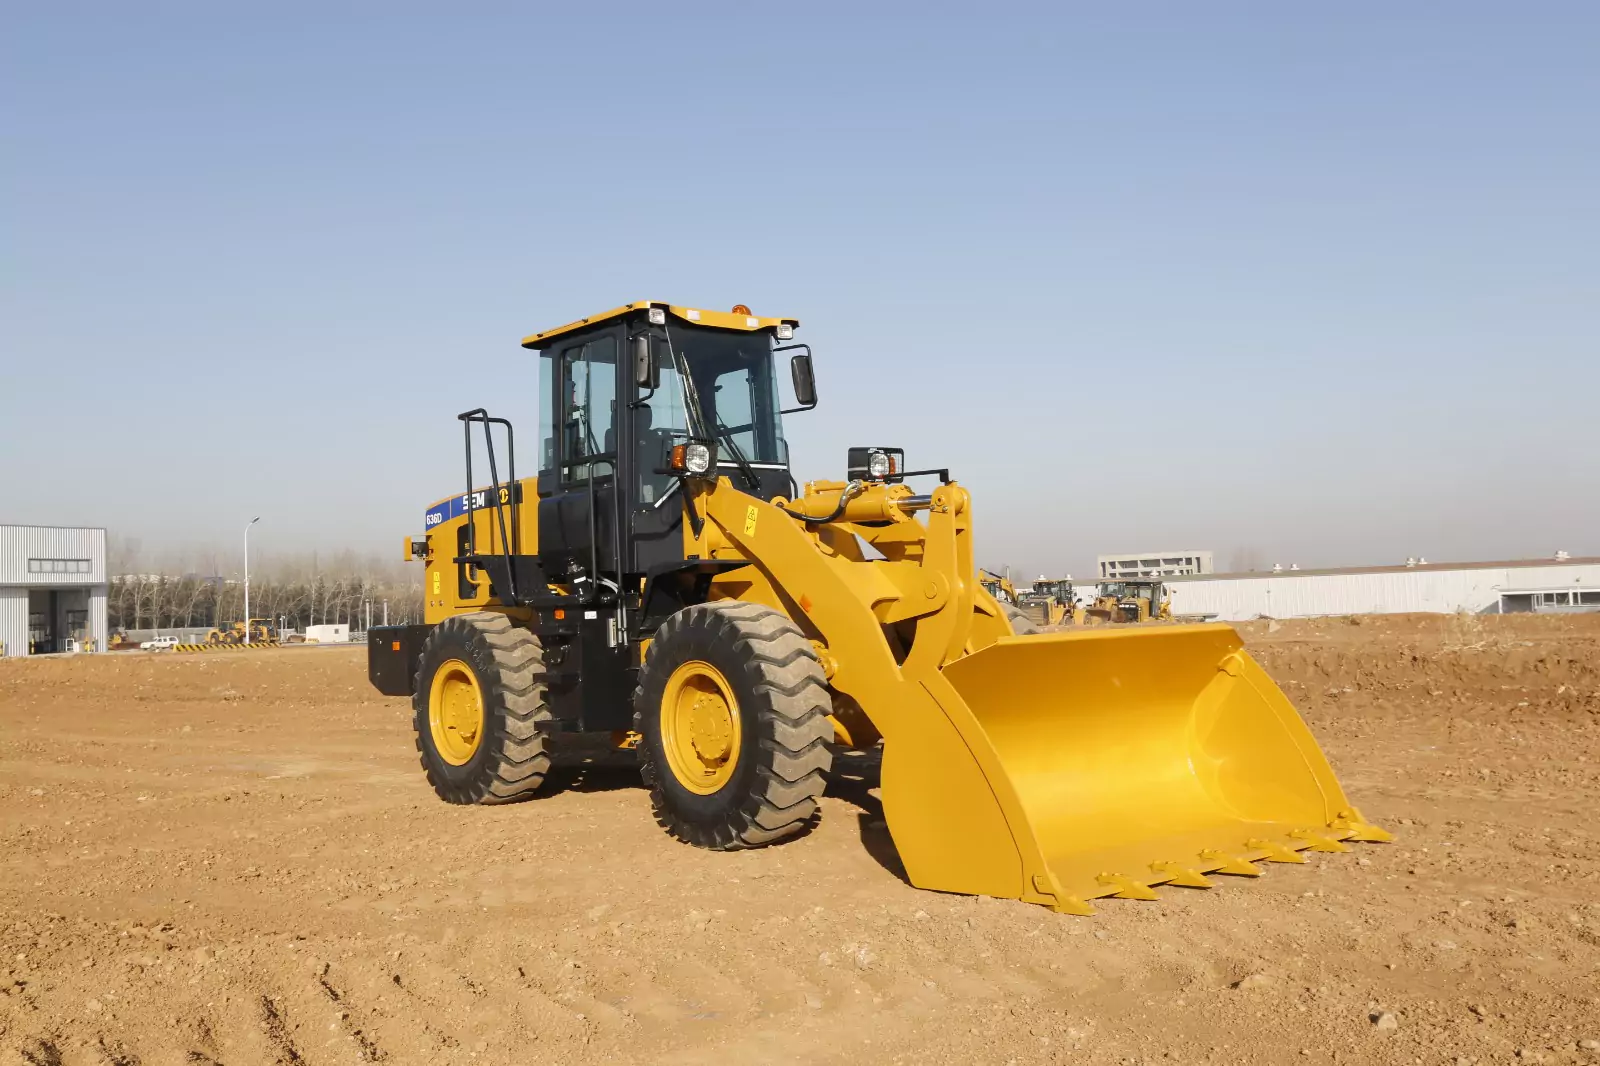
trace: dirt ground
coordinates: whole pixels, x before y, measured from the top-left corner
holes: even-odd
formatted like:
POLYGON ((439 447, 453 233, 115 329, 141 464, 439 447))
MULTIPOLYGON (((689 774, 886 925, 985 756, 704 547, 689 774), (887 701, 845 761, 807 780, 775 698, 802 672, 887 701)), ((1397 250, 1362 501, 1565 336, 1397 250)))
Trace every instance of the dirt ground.
POLYGON ((548 798, 505 808, 458 808, 436 801, 415 764, 407 705, 367 687, 362 649, 304 649, 190 656, 146 653, 0 663, 0 1064, 599 1063, 965 1063, 1600 1062, 1600 614, 1581 617, 1393 617, 1247 625, 1252 650, 1297 703, 1362 812, 1399 838, 1204 890, 1163 890, 1161 902, 1104 901, 1096 918, 1072 918, 1020 903, 918 892, 902 882, 874 800, 871 760, 854 759, 810 837, 763 851, 715 855, 676 844, 656 827, 632 769, 568 760, 548 798))

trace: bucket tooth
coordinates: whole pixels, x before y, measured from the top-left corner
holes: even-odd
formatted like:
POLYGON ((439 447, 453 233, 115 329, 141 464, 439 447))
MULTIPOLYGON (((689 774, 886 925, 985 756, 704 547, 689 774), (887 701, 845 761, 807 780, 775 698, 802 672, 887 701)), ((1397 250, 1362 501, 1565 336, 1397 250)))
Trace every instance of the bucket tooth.
POLYGON ((1365 821, 1357 810, 1352 809, 1342 812, 1329 824, 1329 828, 1342 833, 1343 839, 1370 842, 1392 842, 1394 838, 1390 833, 1365 821))
POLYGON ((1334 853, 1351 851, 1349 846, 1335 839, 1306 830, 1292 830, 1288 835, 1298 840, 1306 842, 1310 851, 1334 853))
POLYGON ((1035 874, 1032 879, 1034 888, 1038 894, 1038 898, 1031 900, 1048 906, 1057 913, 1066 913, 1081 916, 1091 916, 1097 913, 1096 909, 1081 897, 1063 894, 1051 878, 1044 874, 1035 874))
POLYGON ((1307 863, 1307 859, 1297 851, 1273 842, 1257 838, 1253 838, 1244 843, 1247 848, 1263 852, 1262 858, 1268 861, 1284 863, 1307 863))
POLYGON ((1115 890, 1109 893, 1117 898, 1148 900, 1158 900, 1159 896, 1154 889, 1144 883, 1120 874, 1102 873, 1095 878, 1099 884, 1115 890))
POLYGON ((1172 861, 1160 861, 1151 864, 1151 870, 1165 879, 1165 884, 1196 888, 1212 888, 1215 884, 1198 871, 1172 861))
POLYGON ((1392 842, 1395 838, 1387 831, 1376 826, 1368 825, 1363 825, 1353 831, 1344 839, 1368 842, 1392 842))
POLYGON ((1237 876, 1260 877, 1263 872, 1260 867, 1241 857, 1228 854, 1211 848, 1198 853, 1203 864, 1212 868, 1212 872, 1228 874, 1237 876))

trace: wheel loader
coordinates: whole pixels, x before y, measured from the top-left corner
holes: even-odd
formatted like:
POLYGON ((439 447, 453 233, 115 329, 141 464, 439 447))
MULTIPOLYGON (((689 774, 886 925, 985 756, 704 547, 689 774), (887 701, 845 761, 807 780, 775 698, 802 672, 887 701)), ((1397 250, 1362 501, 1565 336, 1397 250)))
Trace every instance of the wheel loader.
POLYGON ((1052 580, 1041 576, 1029 589, 1020 593, 1017 600, 1018 606, 1026 617, 1037 626, 1055 626, 1070 623, 1083 624, 1083 609, 1078 604, 1074 587, 1070 579, 1052 580))
POLYGON ((1003 604, 1016 604, 1020 595, 1008 576, 998 574, 979 568, 977 576, 980 585, 985 592, 997 601, 1003 604))
POLYGON ((409 697, 421 768, 439 797, 454 804, 505 804, 536 796, 550 771, 552 751, 583 733, 635 749, 656 820, 675 839, 702 848, 730 851, 800 838, 816 821, 836 749, 882 746, 882 810, 908 880, 919 888, 1011 898, 1087 915, 1097 897, 1155 898, 1154 885, 1209 886, 1211 873, 1257 875, 1259 861, 1304 862, 1303 850, 1347 851, 1346 841, 1389 839, 1354 808, 1295 709, 1224 624, 1041 632, 983 588, 973 557, 978 507, 948 467, 908 470, 900 448, 850 447, 842 477, 797 483, 790 467, 783 418, 817 406, 811 349, 794 340, 797 320, 639 300, 526 337, 521 346, 538 354, 537 470, 519 477, 513 424, 480 408, 463 413, 465 490, 429 506, 403 554, 424 566, 425 622, 370 630, 369 678, 382 693, 409 697), (795 403, 782 407, 776 366, 788 356, 795 403))
POLYGON ((206 644, 241 645, 246 643, 261 644, 276 643, 276 636, 272 619, 258 618, 242 622, 224 622, 208 631, 205 640, 206 644))
POLYGON ((1142 579, 1125 579, 1101 583, 1098 593, 1085 612, 1087 621, 1094 623, 1141 623, 1151 621, 1170 621, 1172 617, 1169 599, 1162 581, 1142 579))

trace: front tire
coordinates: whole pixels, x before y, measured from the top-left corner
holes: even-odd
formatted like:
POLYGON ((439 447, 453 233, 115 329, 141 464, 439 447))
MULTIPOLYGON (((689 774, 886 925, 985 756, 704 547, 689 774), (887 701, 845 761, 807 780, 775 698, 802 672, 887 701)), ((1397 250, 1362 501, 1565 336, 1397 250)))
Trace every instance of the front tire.
POLYGON ((754 603, 719 601, 690 607, 673 615, 657 630, 641 670, 634 700, 642 774, 659 824, 678 840, 713 850, 731 850, 769 844, 801 834, 814 824, 832 757, 827 744, 833 735, 826 678, 813 646, 789 618, 774 609, 754 603))
POLYGON ((526 799, 541 785, 550 767, 551 715, 546 705, 543 654, 536 636, 501 613, 479 612, 450 617, 430 631, 420 654, 413 699, 416 744, 427 780, 442 800, 458 804, 500 804, 526 799))

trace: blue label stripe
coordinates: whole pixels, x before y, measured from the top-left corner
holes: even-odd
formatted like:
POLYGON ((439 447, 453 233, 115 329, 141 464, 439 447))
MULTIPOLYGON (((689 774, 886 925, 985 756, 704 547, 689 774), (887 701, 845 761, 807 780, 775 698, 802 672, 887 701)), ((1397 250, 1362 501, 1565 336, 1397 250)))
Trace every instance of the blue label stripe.
MULTIPOLYGON (((478 489, 469 494, 458 495, 433 506, 425 514, 425 529, 431 529, 468 513, 470 497, 470 510, 481 510, 491 505, 490 489, 478 489)), ((522 495, 519 485, 514 487, 514 497, 520 504, 522 495)))

